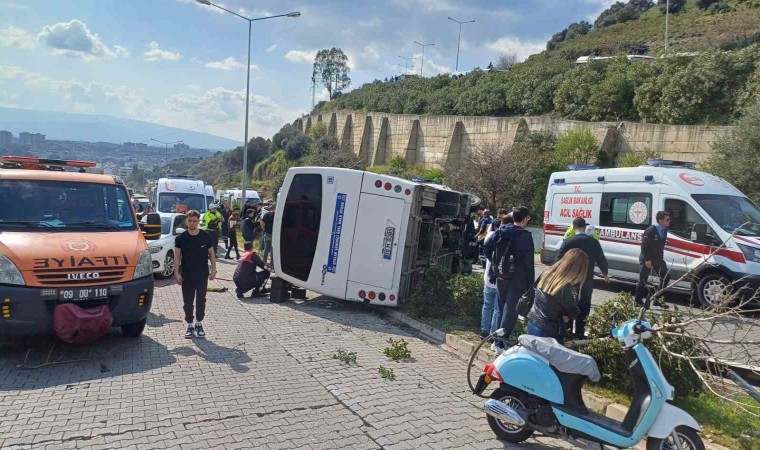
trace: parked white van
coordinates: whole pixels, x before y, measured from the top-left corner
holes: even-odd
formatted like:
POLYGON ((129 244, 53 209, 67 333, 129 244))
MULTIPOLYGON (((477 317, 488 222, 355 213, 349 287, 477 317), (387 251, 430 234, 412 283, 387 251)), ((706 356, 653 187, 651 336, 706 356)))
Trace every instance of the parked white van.
POLYGON ((562 242, 563 235, 575 217, 581 217, 598 228, 601 243, 609 264, 609 275, 619 281, 638 283, 640 246, 643 230, 653 224, 656 211, 664 210, 671 214, 671 224, 665 249, 665 259, 673 281, 701 263, 721 244, 727 244, 699 268, 693 279, 678 283, 674 288, 684 292, 696 292, 699 301, 706 307, 716 302, 730 283, 740 279, 752 292, 760 286, 760 209, 736 188, 721 178, 693 169, 694 163, 663 160, 649 160, 646 166, 630 168, 599 169, 592 166, 571 166, 571 171, 554 173, 550 178, 544 211, 544 238, 541 254, 541 261, 551 265, 562 242), (728 239, 741 225, 748 222, 733 238, 728 239))

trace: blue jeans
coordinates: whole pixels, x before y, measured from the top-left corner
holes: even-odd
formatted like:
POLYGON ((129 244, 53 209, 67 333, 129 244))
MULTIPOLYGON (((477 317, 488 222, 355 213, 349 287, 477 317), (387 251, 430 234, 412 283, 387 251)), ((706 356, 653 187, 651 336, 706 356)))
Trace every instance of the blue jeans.
POLYGON ((485 285, 483 293, 483 304, 481 316, 481 334, 484 335, 490 334, 495 331, 498 324, 494 319, 496 317, 496 313, 499 309, 498 294, 497 288, 492 288, 485 285))
POLYGON ((564 344, 564 340, 563 337, 558 337, 554 335, 547 333, 537 326, 532 323, 533 322, 528 321, 527 326, 527 334, 530 335, 540 337, 547 337, 554 338, 559 344, 564 344))

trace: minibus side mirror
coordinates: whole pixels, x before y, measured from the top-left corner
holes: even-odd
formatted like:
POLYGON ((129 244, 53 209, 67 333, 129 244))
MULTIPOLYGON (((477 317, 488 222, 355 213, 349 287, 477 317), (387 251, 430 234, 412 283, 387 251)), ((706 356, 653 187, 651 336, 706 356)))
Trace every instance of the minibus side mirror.
POLYGON ((701 223, 695 223, 692 228, 691 235, 691 240, 697 242, 706 243, 707 239, 707 233, 708 229, 707 224, 701 223))
POLYGON ((146 223, 140 223, 141 229, 146 240, 151 241, 160 239, 161 235, 161 216, 157 213, 151 213, 146 216, 146 223))

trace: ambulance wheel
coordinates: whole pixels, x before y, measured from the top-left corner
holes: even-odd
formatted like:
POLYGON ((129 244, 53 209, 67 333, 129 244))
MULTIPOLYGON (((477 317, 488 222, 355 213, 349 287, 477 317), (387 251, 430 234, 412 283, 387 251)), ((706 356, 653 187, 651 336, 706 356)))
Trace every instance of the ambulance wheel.
MULTIPOLYGON (((683 450, 705 450, 705 446, 703 442, 696 431, 690 428, 684 426, 680 426, 675 429, 680 445, 683 450)), ((671 435, 667 439, 662 439, 648 438, 646 448, 648 450, 674 450, 678 448, 675 444, 671 435)))
POLYGON ((122 325, 121 328, 123 334, 128 337, 136 337, 142 334, 147 322, 147 317, 140 321, 135 323, 122 325))
POLYGON ((709 308, 721 303, 723 296, 727 295, 731 295, 733 291, 730 280, 718 272, 711 272, 704 275, 698 283, 697 296, 699 301, 703 308, 709 308))
MULTIPOLYGON (((531 437, 534 432, 532 428, 519 427, 505 423, 489 415, 486 415, 489 426, 499 439, 512 443, 520 443, 531 437)), ((525 394, 510 388, 499 388, 492 393, 490 398, 495 399, 504 403, 513 408, 525 409, 525 404, 524 402, 525 394)))

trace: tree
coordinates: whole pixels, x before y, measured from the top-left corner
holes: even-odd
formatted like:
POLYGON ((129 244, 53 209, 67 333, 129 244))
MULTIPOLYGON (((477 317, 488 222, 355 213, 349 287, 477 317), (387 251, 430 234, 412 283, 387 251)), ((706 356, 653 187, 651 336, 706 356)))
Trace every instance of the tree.
POLYGON ((288 159, 292 160, 296 160, 300 158, 304 155, 309 151, 309 140, 304 134, 298 134, 289 140, 285 146, 285 149, 288 159))
POLYGON ((517 63, 517 58, 516 54, 500 54, 496 59, 495 63, 492 67, 497 70, 506 71, 508 70, 517 63))
POLYGON ((514 183, 511 176, 505 175, 515 173, 515 168, 513 154, 509 145, 503 142, 492 142, 478 145, 462 156, 460 161, 448 163, 445 172, 453 187, 475 193, 490 208, 503 207, 506 203, 514 183))
POLYGON ((599 143, 589 129, 584 128, 582 129, 568 130, 559 137, 555 145, 555 159, 559 162, 566 164, 575 164, 595 165, 599 163, 600 155, 599 143))
MULTIPOLYGON (((686 0, 669 0, 669 8, 668 12, 671 14, 675 14, 681 11, 686 4, 686 0)), ((662 14, 665 14, 668 3, 668 0, 658 0, 659 7, 662 14)))
POLYGON ((599 15, 593 25, 597 28, 604 28, 616 24, 636 20, 645 12, 655 5, 651 0, 631 0, 627 3, 621 2, 620 1, 613 4, 599 15))
POLYGON ((706 164, 709 172, 727 180, 743 192, 756 203, 760 203, 760 179, 755 171, 750 168, 760 166, 760 99, 755 99, 755 102, 746 109, 743 117, 736 122, 733 132, 719 140, 713 147, 715 154, 706 164))
POLYGON ((572 24, 568 26, 566 35, 565 36, 565 41, 569 41, 581 36, 588 34, 592 28, 591 24, 585 21, 580 21, 572 24))
POLYGON ((342 50, 338 48, 324 49, 319 51, 316 56, 313 68, 313 74, 321 79, 322 84, 328 91, 330 99, 334 99, 334 95, 350 85, 351 81, 348 75, 350 71, 348 64, 348 58, 342 50))

